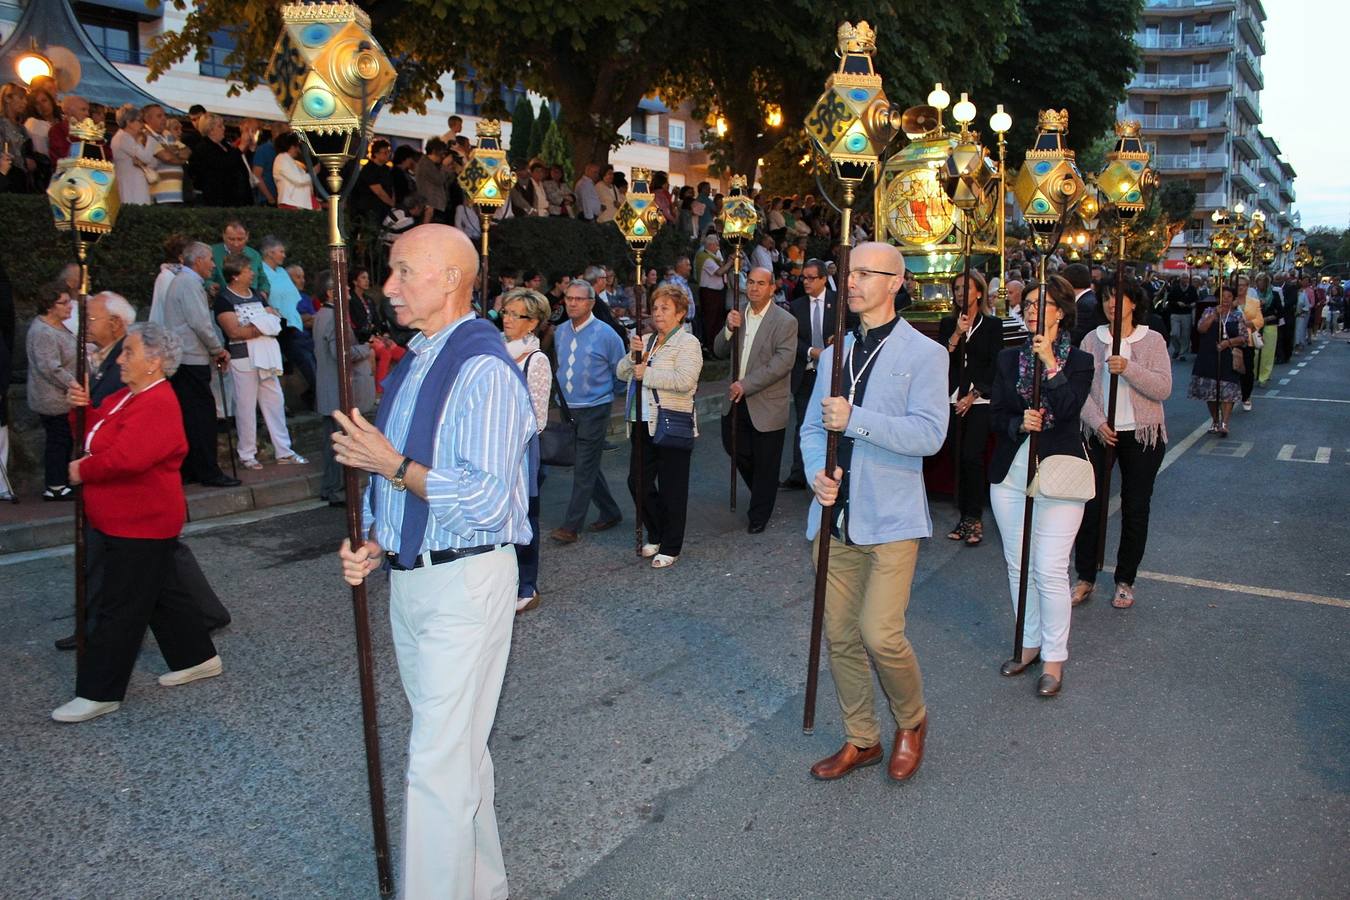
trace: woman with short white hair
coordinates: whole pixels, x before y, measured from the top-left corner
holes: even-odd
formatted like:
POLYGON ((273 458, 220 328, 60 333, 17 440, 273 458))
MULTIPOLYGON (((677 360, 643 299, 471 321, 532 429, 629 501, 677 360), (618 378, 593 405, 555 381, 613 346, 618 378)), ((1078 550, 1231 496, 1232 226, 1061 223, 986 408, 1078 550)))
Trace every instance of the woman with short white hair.
POLYGON ((153 202, 150 190, 150 178, 158 179, 154 149, 144 139, 144 124, 141 110, 128 102, 117 111, 116 120, 119 129, 110 142, 113 158, 118 193, 122 204, 148 205, 153 202))

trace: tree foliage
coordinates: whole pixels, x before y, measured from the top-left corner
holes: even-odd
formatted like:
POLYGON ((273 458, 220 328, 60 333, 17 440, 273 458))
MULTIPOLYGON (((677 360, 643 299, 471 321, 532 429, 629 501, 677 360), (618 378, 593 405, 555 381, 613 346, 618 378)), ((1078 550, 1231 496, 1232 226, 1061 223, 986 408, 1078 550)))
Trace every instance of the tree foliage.
POLYGON ((535 123, 532 103, 526 98, 522 97, 516 103, 511 115, 512 130, 508 148, 508 158, 513 168, 519 168, 526 164, 530 158, 529 148, 532 140, 535 123))
POLYGON ((553 124, 553 119, 550 103, 546 100, 542 103, 538 114, 534 121, 531 131, 528 153, 528 158, 541 158, 542 147, 544 139, 553 124))
POLYGON ((558 120, 554 120, 549 123, 548 132, 544 135, 538 156, 549 166, 558 165, 563 167, 566 181, 570 184, 575 173, 572 162, 573 156, 572 151, 560 127, 558 120))

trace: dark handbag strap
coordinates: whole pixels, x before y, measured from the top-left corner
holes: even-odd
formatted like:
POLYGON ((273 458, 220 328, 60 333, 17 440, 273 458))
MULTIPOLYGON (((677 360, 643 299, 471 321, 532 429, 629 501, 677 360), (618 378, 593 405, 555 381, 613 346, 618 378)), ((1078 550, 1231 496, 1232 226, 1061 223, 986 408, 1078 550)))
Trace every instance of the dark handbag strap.
POLYGON ((557 401, 558 407, 564 420, 569 424, 575 426, 575 422, 563 394, 555 372, 551 372, 551 377, 552 387, 551 394, 557 401))

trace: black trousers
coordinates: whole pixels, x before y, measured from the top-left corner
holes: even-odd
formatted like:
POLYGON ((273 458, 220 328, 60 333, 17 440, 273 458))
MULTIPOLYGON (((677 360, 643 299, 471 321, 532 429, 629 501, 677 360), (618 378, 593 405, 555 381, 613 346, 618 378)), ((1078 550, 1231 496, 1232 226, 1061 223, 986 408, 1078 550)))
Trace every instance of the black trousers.
POLYGON ((1277 344, 1275 362, 1279 364, 1288 363, 1292 357, 1295 337, 1295 327, 1293 317, 1286 316, 1284 324, 1279 325, 1277 331, 1277 344))
POLYGON ((735 461, 737 469, 751 491, 748 511, 748 520, 751 525, 765 525, 772 514, 778 490, 778 483, 785 429, 764 432, 754 429, 745 400, 733 405, 731 413, 721 418, 723 446, 730 455, 733 421, 737 436, 735 461))
POLYGON ((181 365, 170 380, 180 405, 189 450, 182 465, 183 474, 194 481, 206 481, 223 475, 218 462, 218 446, 214 396, 211 391, 212 365, 181 365))
POLYGON ((44 450, 44 471, 45 485, 52 488, 66 486, 69 481, 69 465, 73 448, 73 437, 68 418, 65 414, 52 416, 39 415, 45 433, 44 450))
POLYGON ((89 609, 86 623, 85 656, 77 674, 76 696, 95 701, 122 701, 147 626, 151 630, 170 670, 181 670, 204 662, 217 654, 199 609, 175 573, 176 538, 157 540, 112 537, 90 528, 87 533, 89 609))
POLYGON ((948 433, 949 438, 944 451, 950 454, 957 454, 953 442, 957 440, 959 418, 960 445, 959 456, 956 462, 960 469, 957 502, 962 517, 981 518, 985 499, 988 493, 987 470, 984 461, 984 455, 990 428, 990 404, 985 404, 972 405, 964 417, 957 417, 953 406, 950 412, 948 433))
MULTIPOLYGON (((1121 536, 1117 554, 1114 583, 1133 585, 1146 547, 1152 494, 1157 474, 1167 448, 1160 440, 1150 449, 1136 441, 1133 431, 1118 432, 1115 460, 1121 470, 1121 536)), ((1075 565, 1078 579, 1090 583, 1096 583, 1096 553, 1101 504, 1110 502, 1110 492, 1101 488, 1105 481, 1105 446, 1094 436, 1087 442, 1099 485, 1096 497, 1085 505, 1082 523, 1075 542, 1075 565)))
POLYGON ((1241 395, 1243 402, 1249 401, 1252 395, 1255 381, 1255 347, 1241 347, 1246 371, 1239 376, 1241 391, 1241 395))
POLYGON ((793 443, 793 460, 789 478, 805 480, 804 464, 800 447, 801 430, 804 423, 813 390, 816 382, 817 374, 815 370, 803 372, 802 380, 797 390, 793 394, 793 403, 796 426, 793 443))
POLYGON ((331 438, 335 434, 342 430, 333 416, 324 416, 325 434, 321 449, 322 471, 320 489, 320 498, 331 502, 346 501, 345 485, 343 467, 337 462, 331 438))
POLYGON ((657 446, 648 432, 647 423, 633 423, 630 438, 632 448, 628 481, 630 494, 636 502, 638 488, 637 461, 640 455, 642 463, 642 518, 648 542, 659 545, 661 554, 677 557, 681 552, 686 527, 690 472, 692 451, 657 446))
POLYGON ((176 540, 174 549, 172 569, 165 580, 165 593, 181 597, 196 608, 205 627, 210 631, 225 627, 231 623, 231 616, 210 584, 190 548, 180 540, 176 540))

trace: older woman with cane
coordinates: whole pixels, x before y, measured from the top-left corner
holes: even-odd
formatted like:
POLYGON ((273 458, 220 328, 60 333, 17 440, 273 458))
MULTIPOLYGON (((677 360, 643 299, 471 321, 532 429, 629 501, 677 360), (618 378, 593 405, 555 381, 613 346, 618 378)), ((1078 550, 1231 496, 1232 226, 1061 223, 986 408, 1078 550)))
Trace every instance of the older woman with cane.
POLYGON ((1072 286, 1060 276, 1050 276, 1046 285, 1028 285, 1021 308, 1032 336, 1022 347, 1003 350, 998 357, 991 404, 991 426, 997 441, 990 467, 991 505, 1001 534, 1011 593, 1015 611, 1021 586, 1023 540, 1030 542, 1022 657, 1005 660, 999 674, 1016 677, 1039 659, 1045 669, 1035 688, 1040 697, 1054 697, 1061 691, 1070 629, 1071 608, 1068 564, 1083 515, 1084 502, 1036 495, 1028 534, 1024 534, 1031 443, 1029 435, 1038 434, 1036 464, 1042 467, 1048 458, 1065 454, 1087 460, 1080 431, 1080 415, 1093 381, 1092 355, 1072 347, 1070 336, 1077 310, 1072 286), (1038 407, 1032 402, 1037 359, 1042 365, 1038 407), (1036 327, 1043 315, 1043 328, 1036 327))
POLYGON ((223 668, 198 609, 183 592, 164 590, 172 575, 175 546, 185 520, 186 506, 179 470, 188 448, 177 400, 167 380, 176 370, 181 353, 176 337, 161 326, 145 322, 130 327, 118 360, 125 387, 90 409, 84 456, 68 464, 71 484, 83 484, 88 526, 88 582, 91 593, 84 656, 79 662, 75 698, 52 712, 52 719, 66 723, 83 722, 119 709, 147 626, 151 631, 170 671, 158 679, 162 686, 176 686, 219 675, 223 668))

